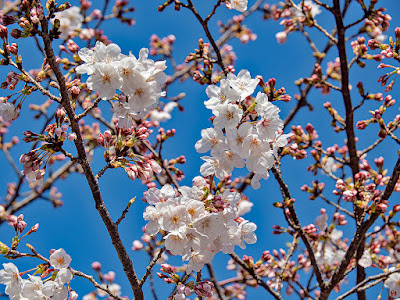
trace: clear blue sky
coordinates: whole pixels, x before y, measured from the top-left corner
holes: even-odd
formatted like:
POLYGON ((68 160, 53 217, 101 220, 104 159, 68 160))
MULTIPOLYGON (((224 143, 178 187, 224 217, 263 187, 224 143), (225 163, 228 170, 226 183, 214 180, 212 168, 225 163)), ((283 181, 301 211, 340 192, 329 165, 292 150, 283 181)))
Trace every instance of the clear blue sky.
MULTIPOLYGON (((48 202, 40 200, 21 211, 26 217, 29 227, 39 221, 41 229, 25 241, 34 245, 38 251, 46 255, 51 248, 64 248, 72 257, 72 267, 93 275, 90 265, 95 260, 102 262, 104 271, 114 270, 117 274, 116 280, 122 287, 123 295, 133 296, 114 249, 103 224, 95 209, 88 186, 83 176, 76 175, 56 184, 63 195, 64 206, 54 210, 48 202)), ((256 13, 245 22, 258 36, 257 40, 244 45, 237 40, 231 42, 238 57, 235 70, 248 69, 253 76, 261 75, 266 79, 273 77, 277 78, 277 87, 284 86, 291 97, 298 91, 293 81, 310 74, 313 63, 312 53, 300 34, 291 34, 286 44, 280 46, 275 39, 275 34, 283 29, 276 21, 262 21, 261 15, 256 13)), ((181 62, 196 47, 199 37, 206 38, 201 27, 190 13, 183 9, 178 13, 171 7, 159 14, 156 7, 164 1, 132 1, 136 9, 133 15, 137 24, 132 27, 122 26, 113 21, 105 23, 104 30, 111 40, 119 45, 124 53, 137 54, 142 47, 149 47, 149 38, 154 33, 161 37, 171 34, 176 35, 175 52, 177 62, 181 62)), ((204 87, 187 80, 184 84, 176 84, 171 90, 171 94, 185 92, 186 96, 182 103, 185 108, 185 113, 174 111, 172 120, 164 125, 165 129, 175 128, 177 133, 174 139, 166 143, 164 157, 171 158, 184 154, 188 163, 182 167, 185 173, 184 184, 190 185, 193 177, 199 175, 199 168, 202 162, 193 146, 200 137, 201 129, 209 127, 211 112, 204 107, 203 101, 207 100, 204 87)), ((236 253, 253 255, 257 260, 264 250, 286 248, 285 243, 292 239, 287 235, 271 236, 271 225, 284 223, 280 210, 273 207, 272 203, 279 200, 281 196, 277 183, 271 178, 262 182, 262 188, 256 191, 249 188, 246 193, 254 203, 254 209, 245 217, 258 225, 258 241, 244 252, 238 249, 236 253)), ((283 161, 283 176, 290 186, 303 225, 312 223, 323 205, 320 199, 312 202, 299 188, 304 184, 310 184, 314 177, 304 169, 312 160, 296 161, 286 157, 283 161)), ((135 196, 141 198, 144 188, 138 181, 132 182, 121 169, 107 171, 100 181, 103 198, 113 218, 118 219, 128 200, 135 196)), ((343 135, 338 136, 329 128, 330 116, 322 107, 323 102, 331 101, 340 112, 343 108, 340 95, 334 92, 327 96, 321 96, 320 91, 312 91, 310 99, 315 108, 313 113, 304 108, 291 123, 305 125, 309 122, 313 123, 326 146, 342 142, 343 135)), ((140 201, 136 201, 120 228, 123 241, 129 250, 134 239, 139 239, 145 222, 141 216, 146 205, 140 201)), ((378 87, 375 80, 384 72, 376 71, 376 64, 372 62, 370 67, 364 70, 357 67, 352 72, 354 88, 359 80, 365 80, 371 89, 378 87)), ((400 1, 381 0, 378 5, 387 7, 394 20, 387 34, 392 35, 395 27, 400 24, 400 1)), ((391 171, 396 155, 394 144, 388 143, 374 151, 376 156, 386 156, 385 166, 391 171)), ((133 260, 135 269, 141 277, 149 259, 145 253, 128 250, 133 260)), ((225 21, 238 13, 221 7, 210 24, 214 36, 218 37, 217 19, 225 21)), ((11 130, 22 139, 22 130, 32 129, 31 121, 24 118, 25 108, 11 130)), ((42 62, 34 60, 37 54, 21 45, 20 49, 27 67, 38 68, 42 62)), ((218 255, 215 261, 219 280, 235 275, 224 270, 228 256, 218 255)), ((92 290, 91 284, 82 279, 74 279, 71 284, 81 297, 92 290)), ((16 180, 11 170, 5 166, 0 186, 1 195, 5 195, 7 182, 16 180)), ((271 299, 262 289, 249 289, 249 299, 271 299)), ((325 11, 317 17, 320 23, 330 28, 334 21, 333 16, 325 11)), ((161 300, 172 288, 156 278, 156 287, 161 300)), ((9 242, 12 232, 11 228, 4 224, 0 228, 0 241, 9 242)), ((203 14, 211 9, 215 1, 193 1, 203 14)), ((375 131, 367 136, 361 135, 359 143, 361 148, 376 139, 375 131)), ((100 148, 96 153, 97 162, 93 164, 94 171, 100 170, 105 165, 100 148)), ((294 105, 294 100, 289 103, 279 103, 282 120, 294 105)), ((320 49, 327 42, 313 29, 311 33, 320 49)), ((350 9, 356 9, 357 13, 349 13, 346 22, 350 22, 361 16, 354 2, 350 9)), ((23 270, 34 265, 32 261, 20 260, 15 263, 23 270)), ((15 159, 29 147, 22 142, 14 153, 15 159)), ((400 98, 396 84, 392 94, 394 98, 400 98)), ((32 95, 24 104, 35 101, 39 95, 32 95)), ((368 118, 368 112, 362 111, 359 118, 368 118)), ((92 1, 99 9, 103 1, 92 1)), ((7 69, 2 67, 0 73, 3 79, 7 69)), ((396 203, 399 196, 395 195, 391 201, 396 203)), ((150 292, 146 288, 145 293, 150 300, 150 292)), ((376 108, 371 103, 366 110, 376 108)), ((175 257, 168 262, 179 262, 175 257)), ((355 101, 360 101, 354 91, 355 101)), ((253 4, 256 0, 249 0, 249 5, 253 4)), ((331 58, 337 55, 334 49, 331 58)), ((325 70, 327 60, 322 64, 325 70)), ((99 104, 106 109, 110 106, 99 104)), ((167 69, 166 73, 170 74, 171 70, 167 69)), ((349 225, 348 230, 355 229, 349 225)))

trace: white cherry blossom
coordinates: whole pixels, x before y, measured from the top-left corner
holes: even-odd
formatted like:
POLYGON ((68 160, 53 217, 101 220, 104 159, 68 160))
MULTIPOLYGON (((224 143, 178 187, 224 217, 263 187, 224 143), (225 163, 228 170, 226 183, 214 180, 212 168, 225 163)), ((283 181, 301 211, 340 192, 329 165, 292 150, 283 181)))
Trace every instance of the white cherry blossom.
POLYGON ((209 128, 201 130, 201 135, 202 139, 196 142, 195 147, 196 151, 200 153, 204 153, 210 151, 208 150, 212 150, 213 153, 221 151, 229 148, 226 142, 226 139, 221 130, 222 129, 209 128))
POLYGON ((146 193, 146 202, 152 205, 155 205, 156 203, 166 201, 175 197, 176 193, 173 187, 169 184, 165 184, 161 189, 154 188, 150 188, 146 193))
POLYGON ((65 251, 63 248, 59 248, 61 249, 56 250, 51 254, 50 259, 50 263, 54 268, 59 269, 68 268, 70 263, 72 259, 71 258, 65 251))
POLYGON ((236 128, 228 129, 226 132, 227 139, 230 147, 234 152, 243 158, 247 158, 250 154, 250 140, 246 138, 252 134, 253 127, 250 123, 246 122, 241 124, 239 128, 234 127, 236 128))
POLYGON ((54 15, 54 19, 52 19, 53 23, 55 18, 56 20, 57 18, 60 22, 60 29, 61 33, 60 37, 65 40, 76 30, 81 28, 84 18, 81 14, 80 12, 80 8, 76 6, 73 6, 68 9, 66 9, 60 12, 56 12, 54 15))
POLYGON ((254 232, 257 228, 256 224, 252 222, 246 220, 239 224, 238 230, 240 235, 240 241, 239 246, 243 249, 247 248, 244 242, 245 242, 249 244, 253 244, 257 242, 257 237, 254 232))
MULTIPOLYGON (((396 297, 400 295, 400 273, 393 273, 385 280, 384 287, 388 289, 390 289, 389 290, 391 297, 396 297)), ((395 270, 394 269, 394 268, 390 268, 389 271, 395 270)))
POLYGON ((110 64, 96 64, 94 68, 94 74, 89 77, 87 81, 87 87, 92 90, 99 92, 99 97, 104 100, 113 98, 117 89, 119 89, 122 85, 122 79, 118 72, 114 66, 110 64))
POLYGON ((245 12, 247 10, 248 0, 231 0, 227 3, 227 7, 230 9, 234 9, 239 11, 240 12, 245 12))
POLYGON ((249 71, 247 70, 241 70, 236 77, 233 73, 228 73, 227 77, 232 88, 239 93, 240 93, 240 99, 243 100, 248 96, 252 94, 254 91, 259 82, 259 79, 252 79, 249 71))
POLYGON ((218 215, 214 213, 200 217, 196 222, 193 223, 193 228, 194 228, 200 233, 210 238, 211 239, 213 239, 218 236, 224 232, 224 226, 223 224, 218 217, 218 215))
POLYGON ((184 231, 182 233, 177 231, 172 231, 166 236, 165 237, 165 246, 167 250, 171 252, 171 254, 176 255, 182 255, 185 247, 187 243, 187 239, 186 235, 184 231))
POLYGON ((215 174, 215 175, 219 180, 223 180, 226 174, 225 172, 222 168, 218 159, 213 157, 208 156, 204 156, 200 158, 206 162, 200 167, 200 173, 205 177, 215 174))
POLYGON ((213 122, 214 127, 220 129, 224 128, 226 129, 230 129, 234 128, 238 125, 241 118, 243 114, 242 110, 235 104, 228 103, 224 104, 221 104, 216 106, 214 110, 214 112, 216 116, 213 122))
POLYGON ((18 118, 19 114, 19 109, 18 109, 11 103, 8 102, 4 103, 0 103, 0 116, 4 122, 10 122, 18 118))
POLYGON ((240 99, 240 94, 236 91, 231 88, 229 84, 229 80, 223 79, 219 82, 220 86, 219 87, 215 85, 209 85, 206 89, 206 93, 207 95, 210 99, 204 102, 206 108, 213 110, 213 114, 215 114, 214 110, 219 104, 223 104, 227 102, 229 102, 234 103, 240 99))
POLYGON ((315 221, 315 225, 322 231, 324 231, 326 230, 328 226, 327 222, 328 218, 328 215, 326 214, 322 214, 318 216, 315 221))
POLYGON ((371 266, 372 264, 372 259, 370 254, 368 250, 365 250, 363 253, 362 257, 359 259, 358 264, 364 268, 367 268, 371 266))
POLYGON ((168 231, 179 231, 184 229, 187 225, 187 221, 189 218, 189 214, 185 206, 181 205, 173 207, 169 206, 168 206, 163 214, 162 229, 168 231))
POLYGON ((0 270, 0 283, 6 285, 5 293, 10 296, 18 295, 19 294, 21 290, 22 280, 19 274, 19 271, 17 267, 12 263, 4 263, 3 266, 4 269, 0 270))

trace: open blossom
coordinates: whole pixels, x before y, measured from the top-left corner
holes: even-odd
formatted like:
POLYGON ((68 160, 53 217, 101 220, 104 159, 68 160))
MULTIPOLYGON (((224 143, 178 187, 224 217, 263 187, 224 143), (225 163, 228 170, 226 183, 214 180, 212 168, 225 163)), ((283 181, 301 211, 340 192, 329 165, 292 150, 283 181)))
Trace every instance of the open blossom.
POLYGON ((221 128, 230 129, 234 128, 238 125, 241 118, 243 114, 241 109, 235 104, 228 103, 226 104, 221 104, 215 107, 214 111, 216 116, 212 124, 216 127, 214 128, 223 129, 221 128))
POLYGON ((219 87, 215 85, 209 85, 206 89, 206 93, 207 95, 210 99, 204 102, 206 108, 213 110, 214 115, 215 114, 214 110, 219 104, 223 104, 227 102, 230 102, 235 103, 240 97, 240 93, 230 87, 229 82, 228 80, 224 79, 223 78, 220 82, 220 86, 219 87))
POLYGON ((223 180, 225 176, 225 172, 222 168, 218 159, 213 157, 205 156, 204 156, 200 158, 206 162, 201 166, 200 171, 200 173, 204 176, 206 177, 215 174, 215 175, 219 180, 223 180))
POLYGON ((201 132, 202 139, 196 142, 195 147, 196 151, 200 153, 204 153, 210 150, 214 153, 217 153, 223 150, 228 149, 228 146, 226 142, 226 139, 221 130, 222 129, 206 128, 208 129, 203 129, 201 132))
POLYGON ((370 267, 372 264, 372 259, 370 254, 368 250, 365 250, 362 256, 358 262, 359 265, 365 268, 370 267))
POLYGON ((20 277, 18 268, 12 263, 4 263, 3 266, 4 270, 0 270, 0 283, 6 285, 6 289, 5 290, 6 294, 10 296, 11 297, 17 295, 19 295, 21 289, 22 281, 21 277, 20 277))
POLYGON ((327 222, 328 218, 328 215, 326 214, 322 214, 318 216, 315 221, 315 225, 318 226, 321 231, 325 231, 326 230, 328 226, 327 222))
POLYGON ((171 113, 174 108, 178 106, 179 105, 175 102, 171 101, 172 102, 167 103, 161 111, 155 109, 151 111, 150 116, 151 121, 165 122, 170 119, 171 119, 171 113))
MULTIPOLYGON (((108 288, 113 294, 120 296, 118 295, 121 295, 121 286, 115 283, 110 284, 108 285, 104 283, 100 285, 104 288, 108 288)), ((101 297, 105 297, 109 295, 104 291, 100 289, 97 289, 98 296, 101 297)))
POLYGON ((176 194, 174 189, 171 185, 167 184, 166 184, 160 190, 156 188, 150 188, 146 193, 146 200, 149 204, 154 205, 159 202, 166 201, 175 197, 175 193, 176 194))
POLYGON ((248 0, 231 0, 226 4, 229 9, 233 9, 237 10, 241 12, 245 12, 247 10, 248 0))
POLYGON ((33 276, 29 275, 29 280, 24 280, 21 292, 21 295, 26 298, 31 299, 42 299, 43 293, 43 288, 44 284, 39 276, 33 276))
POLYGON ((15 107, 12 103, 6 102, 8 103, 0 103, 0 116, 4 122, 10 122, 18 118, 19 114, 19 109, 15 107))
POLYGON ((50 263, 54 268, 59 269, 68 268, 70 263, 72 259, 71 258, 65 251, 63 248, 60 248, 52 253, 50 257, 50 263))
MULTIPOLYGON (((305 0, 304 2, 300 2, 297 6, 300 10, 306 10, 303 8, 305 8, 310 11, 311 16, 314 17, 321 13, 321 10, 319 5, 315 3, 311 0, 305 0), (302 7, 302 3, 304 3, 304 7, 302 7)), ((293 9, 294 14, 298 17, 304 17, 304 14, 298 10, 294 8, 293 9)))
POLYGON ((238 230, 240 234, 240 242, 239 246, 243 249, 247 248, 246 247, 244 241, 248 244, 252 244, 256 243, 257 239, 257 237, 254 232, 257 228, 256 224, 252 222, 244 221, 239 225, 239 226, 238 230))
POLYGON ((238 74, 237 76, 231 73, 228 74, 227 77, 231 86, 234 90, 240 94, 240 99, 243 100, 248 96, 252 94, 254 91, 259 82, 259 79, 252 79, 249 71, 247 70, 241 70, 238 74))
MULTIPOLYGON (((396 297, 400 296, 400 273, 392 273, 385 282, 384 285, 385 288, 389 289, 390 294, 392 297, 396 297)), ((391 271, 395 268, 390 268, 389 271, 391 271)))
MULTIPOLYGON (((61 33, 60 37, 65 40, 76 30, 81 28, 83 20, 84 20, 83 16, 80 13, 80 8, 76 6, 73 6, 68 9, 66 9, 60 12, 55 13, 55 19, 58 19, 60 22, 60 29, 61 33)), ((53 21, 54 23, 54 18, 53 21)))
POLYGON ((165 240, 165 247, 174 255, 182 255, 185 247, 187 243, 187 238, 184 232, 172 231, 164 238, 165 240))

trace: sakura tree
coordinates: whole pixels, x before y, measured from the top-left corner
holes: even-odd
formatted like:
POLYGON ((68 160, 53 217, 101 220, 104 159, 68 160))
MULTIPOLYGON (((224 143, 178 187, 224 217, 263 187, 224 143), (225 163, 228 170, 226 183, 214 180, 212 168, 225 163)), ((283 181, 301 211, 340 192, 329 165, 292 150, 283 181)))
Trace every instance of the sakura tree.
POLYGON ((400 122, 396 101, 396 79, 400 71, 400 27, 395 26, 398 4, 385 0, 305 0, 274 3, 265 0, 155 1, 131 5, 128 1, 76 1, 57 3, 53 0, 0 1, 1 75, 0 133, 4 184, 0 207, 2 269, 0 273, 0 283, 6 287, 2 296, 12 299, 195 299, 345 299, 400 299, 399 205, 395 193, 400 191, 400 139, 395 135, 400 122), (146 36, 146 42, 138 46, 134 39, 135 33, 150 24, 139 24, 150 19, 152 23, 173 31, 163 37, 154 33, 146 36), (264 56, 258 40, 268 34, 273 37, 266 41, 277 49, 292 48, 264 56), (180 131, 195 139, 187 153, 180 131), (282 64, 303 61, 308 68, 282 68, 282 64), (252 46, 254 61, 246 65, 245 49, 252 46), (184 21, 190 20, 192 34, 180 34, 184 21), (279 61, 273 75, 266 69, 279 61), (266 226, 265 218, 276 222, 272 227, 266 226), (95 212, 94 222, 84 222, 95 212))

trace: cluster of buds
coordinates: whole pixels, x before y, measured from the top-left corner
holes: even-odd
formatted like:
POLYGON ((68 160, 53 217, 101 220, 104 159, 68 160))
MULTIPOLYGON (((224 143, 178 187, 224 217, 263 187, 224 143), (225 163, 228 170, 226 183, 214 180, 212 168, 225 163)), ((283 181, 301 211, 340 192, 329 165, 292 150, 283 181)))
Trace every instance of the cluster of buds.
POLYGON ((175 273, 179 270, 178 269, 168 264, 162 264, 160 271, 162 272, 157 272, 158 277, 162 279, 169 284, 177 284, 176 294, 167 299, 184 300, 194 292, 197 296, 202 297, 212 297, 214 287, 213 283, 208 280, 196 282, 191 281, 187 283, 181 282, 179 275, 175 273))
POLYGON ((5 89, 14 90, 19 81, 19 75, 13 71, 10 71, 7 75, 5 81, 1 83, 0 87, 1 89, 5 89))
MULTIPOLYGON (((299 86, 302 84, 313 85, 315 88, 320 89, 322 94, 325 95, 329 94, 331 89, 324 76, 322 72, 322 68, 317 62, 314 67, 313 74, 309 77, 305 78, 301 78, 294 83, 299 86)), ((299 100, 301 99, 301 95, 297 95, 296 97, 298 101, 299 100)))
POLYGON ((223 24, 220 20, 217 24, 221 27, 220 32, 223 33, 227 31, 228 30, 232 30, 234 33, 234 37, 238 38, 241 42, 245 44, 249 42, 250 41, 254 41, 257 39, 257 35, 251 31, 251 29, 244 25, 243 26, 243 22, 245 18, 243 15, 236 15, 230 20, 229 20, 227 24, 223 24))
POLYGON ((45 151, 38 151, 38 149, 29 152, 25 154, 21 155, 19 162, 23 164, 23 170, 21 173, 26 176, 27 180, 30 182, 35 183, 35 182, 39 185, 43 185, 43 179, 45 172, 46 162, 42 168, 44 158, 48 157, 49 153, 45 151))
POLYGON ((298 31, 298 24, 300 23, 305 26, 312 27, 315 21, 314 19, 317 15, 321 13, 320 7, 316 4, 311 1, 302 1, 297 5, 293 3, 289 3, 283 4, 281 8, 277 8, 275 5, 264 7, 264 17, 272 16, 274 20, 283 19, 279 24, 284 26, 284 30, 276 34, 276 38, 279 44, 282 44, 286 42, 288 34, 292 32, 298 31))
POLYGON ((326 102, 323 106, 327 109, 332 118, 331 126, 333 127, 336 132, 339 132, 344 129, 344 125, 345 123, 344 119, 340 116, 337 110, 333 108, 331 103, 330 102, 326 102))
POLYGON ((123 167, 131 180, 135 180, 135 178, 137 178, 144 181, 149 181, 153 178, 153 174, 156 173, 160 173, 162 170, 160 166, 156 161, 149 159, 145 159, 144 161, 138 160, 133 164, 129 163, 125 166, 123 166, 123 167))
POLYGON ((314 128, 311 124, 307 124, 305 131, 301 125, 292 126, 292 134, 288 140, 288 143, 290 143, 290 146, 282 148, 281 155, 289 155, 296 159, 303 159, 307 157, 306 149, 308 149, 314 140, 318 138, 318 135, 314 128))
POLYGON ((276 83, 276 79, 275 78, 271 78, 269 79, 265 82, 262 76, 256 76, 256 78, 260 80, 259 81, 258 85, 262 88, 263 93, 267 94, 268 96, 269 101, 273 102, 274 101, 281 101, 288 102, 291 100, 291 96, 287 94, 286 95, 286 91, 284 87, 282 87, 278 89, 275 87, 276 83))
POLYGON ((31 229, 21 237, 20 235, 22 234, 27 226, 27 224, 24 220, 24 215, 20 214, 18 217, 14 215, 7 215, 7 219, 8 225, 14 228, 15 232, 15 236, 12 240, 11 250, 16 250, 22 238, 31 234, 32 233, 37 231, 39 227, 38 223, 31 227, 31 229))
POLYGON ((198 65, 196 70, 193 73, 193 80, 201 84, 201 85, 208 84, 216 83, 220 80, 223 73, 220 72, 216 74, 213 74, 214 70, 214 66, 215 60, 211 57, 211 53, 210 49, 211 45, 209 43, 205 43, 203 39, 199 39, 198 44, 199 49, 195 49, 195 52, 189 54, 185 59, 185 63, 190 63, 188 62, 194 61, 198 63, 202 62, 203 66, 198 65))
POLYGON ((153 173, 160 173, 162 170, 159 164, 153 159, 151 154, 147 157, 143 155, 146 151, 143 141, 146 141, 152 131, 147 126, 151 126, 151 122, 146 122, 137 127, 133 126, 129 129, 121 128, 116 125, 116 133, 114 134, 109 130, 106 131, 97 138, 97 142, 107 150, 104 153, 105 160, 111 163, 113 168, 123 167, 131 180, 138 178, 145 181, 150 181, 153 177, 153 173))
POLYGON ((165 37, 164 36, 161 40, 156 34, 153 34, 150 39, 150 55, 154 56, 159 55, 161 55, 165 57, 170 57, 172 53, 173 49, 174 41, 175 43, 176 37, 172 34, 165 37))
MULTIPOLYGON (((102 266, 100 262, 95 261, 91 265, 92 269, 96 272, 100 282, 101 282, 100 286, 106 289, 116 295, 121 295, 121 286, 113 281, 115 281, 116 274, 114 271, 110 271, 106 273, 102 273, 102 266)), ((84 296, 83 299, 97 299, 97 297, 105 297, 109 295, 103 290, 99 288, 84 296)))
POLYGON ((386 125, 383 119, 383 115, 389 107, 393 106, 397 101, 391 97, 393 96, 390 95, 386 96, 380 108, 369 112, 373 115, 370 119, 366 120, 362 120, 358 121, 356 125, 358 129, 365 129, 369 124, 373 123, 377 123, 380 127, 380 129, 377 136, 383 139, 390 133, 396 129, 399 123, 400 119, 400 115, 396 115, 394 119, 387 124, 386 125))
MULTIPOLYGON (((361 36, 359 36, 356 40, 351 42, 351 46, 353 50, 353 52, 357 57, 357 58, 361 58, 370 60, 374 60, 378 62, 380 62, 384 57, 384 55, 380 54, 376 54, 372 55, 367 53, 368 49, 365 38, 361 36)), ((364 68, 366 64, 362 61, 358 59, 356 61, 356 62, 360 67, 364 68)))
POLYGON ((97 141, 100 145, 106 149, 104 156, 107 162, 117 161, 124 157, 134 157, 135 155, 132 150, 133 150, 135 146, 141 146, 139 141, 146 141, 152 131, 147 128, 146 126, 140 125, 136 130, 134 126, 128 129, 116 126, 116 132, 114 135, 110 130, 106 130, 103 134, 100 133, 97 139, 97 141))
POLYGON ((131 13, 135 11, 135 8, 131 6, 127 6, 129 5, 129 1, 125 0, 116 0, 113 9, 113 15, 123 23, 127 24, 128 26, 132 26, 135 24, 135 20, 131 17, 127 17, 126 14, 131 13))
POLYGON ((221 55, 223 59, 223 63, 231 68, 232 72, 234 72, 233 67, 232 67, 237 59, 236 53, 233 51, 233 47, 231 45, 225 44, 224 44, 220 50, 221 55))
POLYGON ((387 31, 390 25, 389 21, 393 20, 389 14, 384 14, 385 10, 384 8, 374 9, 374 7, 375 3, 371 2, 372 5, 369 9, 371 13, 371 15, 367 20, 366 18, 364 26, 360 29, 362 32, 366 32, 369 36, 377 40, 382 42, 385 38, 383 34, 383 32, 387 31))
POLYGON ((385 88, 385 92, 390 92, 393 88, 394 83, 396 78, 399 73, 400 75, 400 68, 387 64, 382 63, 377 67, 380 68, 389 68, 394 70, 390 71, 387 73, 378 78, 378 82, 382 83, 381 84, 381 86, 386 86, 385 88), (389 85, 388 83, 389 80, 393 75, 394 77, 394 79, 390 81, 389 85))
POLYGON ((307 185, 306 184, 301 187, 301 190, 306 192, 310 194, 309 197, 310 200, 314 200, 323 192, 325 185, 326 184, 322 182, 320 183, 316 180, 312 182, 312 187, 310 187, 307 185))

